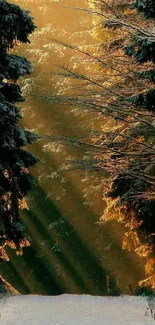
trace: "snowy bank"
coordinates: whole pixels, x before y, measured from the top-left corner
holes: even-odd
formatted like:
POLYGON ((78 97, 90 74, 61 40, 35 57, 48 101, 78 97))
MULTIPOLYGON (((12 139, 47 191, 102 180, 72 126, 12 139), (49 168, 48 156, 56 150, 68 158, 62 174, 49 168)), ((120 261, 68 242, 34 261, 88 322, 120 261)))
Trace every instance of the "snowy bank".
POLYGON ((145 324, 150 325, 155 325, 155 320, 151 316, 147 300, 143 297, 126 296, 114 297, 98 297, 86 295, 69 295, 65 294, 60 296, 38 296, 33 295, 21 296, 19 295, 6 298, 0 300, 0 324, 5 325, 143 325, 145 324))

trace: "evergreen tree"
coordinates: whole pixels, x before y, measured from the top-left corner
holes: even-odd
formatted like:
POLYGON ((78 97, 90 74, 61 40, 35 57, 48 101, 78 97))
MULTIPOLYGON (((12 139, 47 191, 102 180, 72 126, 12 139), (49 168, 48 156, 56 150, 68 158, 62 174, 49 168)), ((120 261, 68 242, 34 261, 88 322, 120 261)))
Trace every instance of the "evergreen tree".
MULTIPOLYGON (((128 229, 127 236, 131 235, 134 240, 137 254, 148 258, 145 267, 146 274, 150 276, 142 282, 141 280, 141 284, 148 285, 154 288, 155 282, 155 276, 154 272, 155 264, 154 254, 155 250, 155 236, 154 238, 155 228, 154 212, 155 206, 155 183, 154 152, 154 139, 155 132, 153 123, 151 126, 151 119, 154 124, 155 103, 155 91, 154 87, 155 81, 155 40, 153 30, 152 21, 145 21, 145 18, 155 20, 155 5, 154 1, 148 0, 143 1, 139 0, 135 0, 133 6, 137 11, 137 18, 141 13, 141 25, 137 26, 134 33, 128 38, 127 45, 124 43, 123 49, 125 53, 135 64, 135 87, 133 87, 134 92, 128 98, 133 108, 147 116, 146 110, 151 113, 145 120, 148 124, 139 123, 137 128, 129 127, 129 136, 134 138, 141 137, 143 143, 150 147, 150 154, 144 150, 141 156, 132 158, 135 176, 131 173, 130 163, 124 173, 118 173, 113 182, 107 197, 111 197, 117 203, 112 206, 116 208, 116 218, 124 223, 128 229), (141 87, 141 91, 135 88, 139 83, 141 87), (137 163, 138 169, 135 168, 137 163), (136 91, 139 94, 135 95, 136 91)), ((109 219, 109 214, 112 212, 111 207, 105 214, 109 219)), ((132 148, 130 137, 129 147, 132 148)))
POLYGON ((37 137, 37 135, 19 126, 19 121, 21 118, 21 108, 15 104, 24 100, 18 82, 19 77, 32 73, 31 63, 26 59, 18 56, 11 53, 10 49, 13 49, 17 44, 30 42, 28 36, 34 31, 35 27, 33 20, 28 11, 25 10, 16 5, 11 4, 4 0, 0 0, 0 260, 8 260, 5 248, 8 244, 19 252, 23 246, 30 245, 25 233, 24 225, 19 216, 19 210, 20 206, 24 205, 24 196, 31 186, 31 182, 28 168, 34 165, 38 162, 38 158, 24 149, 25 145, 32 143, 37 137))
POLYGON ((134 0, 134 6, 137 10, 138 11, 143 13, 146 18, 155 18, 155 4, 154 0, 134 0))

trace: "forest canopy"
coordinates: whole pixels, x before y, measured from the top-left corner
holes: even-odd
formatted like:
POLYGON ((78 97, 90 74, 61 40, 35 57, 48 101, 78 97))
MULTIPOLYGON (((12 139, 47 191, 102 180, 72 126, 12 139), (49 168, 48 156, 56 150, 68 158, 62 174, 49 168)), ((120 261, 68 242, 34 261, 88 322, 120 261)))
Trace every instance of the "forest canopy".
MULTIPOLYGON (((94 36, 99 38, 101 42, 99 53, 90 53, 81 46, 76 46, 58 41, 56 42, 81 54, 89 60, 97 63, 100 67, 100 75, 90 76, 79 72, 73 68, 63 66, 61 76, 67 78, 72 78, 81 82, 80 91, 71 90, 65 95, 42 96, 51 103, 60 103, 68 106, 70 104, 79 109, 84 109, 99 116, 104 126, 101 132, 84 140, 58 136, 49 136, 49 140, 74 146, 84 152, 83 160, 72 160, 65 162, 65 169, 76 168, 102 174, 105 182, 103 197, 106 203, 106 208, 101 219, 107 221, 115 219, 126 226, 126 232, 122 242, 122 248, 132 249, 140 256, 146 258, 145 270, 147 277, 139 284, 155 287, 155 223, 154 219, 155 199, 155 143, 154 139, 155 131, 155 37, 154 30, 155 8, 154 2, 150 0, 141 1, 137 0, 125 2, 121 0, 113 1, 93 0, 89 9, 74 7, 73 10, 84 10, 95 18, 94 36), (112 125, 107 127, 105 122, 108 118, 112 125)), ((35 165, 39 159, 24 147, 38 139, 38 135, 21 127, 19 123, 22 117, 21 110, 17 103, 24 101, 19 83, 19 78, 32 72, 32 65, 27 59, 14 54, 12 50, 21 43, 30 43, 29 37, 36 27, 29 12, 4 0, 0 0, 0 109, 1 113, 0 126, 0 147, 1 151, 0 164, 0 260, 9 260, 6 250, 7 245, 13 248, 20 254, 24 246, 30 245, 30 240, 25 233, 25 226, 19 215, 20 208, 27 208, 25 197, 32 184, 29 167, 35 165)))

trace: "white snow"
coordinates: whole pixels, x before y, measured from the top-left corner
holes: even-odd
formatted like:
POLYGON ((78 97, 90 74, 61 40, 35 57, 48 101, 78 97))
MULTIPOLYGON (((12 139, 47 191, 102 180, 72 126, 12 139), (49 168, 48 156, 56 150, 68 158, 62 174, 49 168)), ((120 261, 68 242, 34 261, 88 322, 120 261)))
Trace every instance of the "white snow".
POLYGON ((151 316, 148 303, 145 297, 124 296, 116 297, 100 297, 85 295, 69 295, 65 294, 60 296, 42 296, 32 295, 22 296, 18 295, 5 298, 0 300, 0 324, 5 325, 145 325, 155 325, 155 321, 151 316))

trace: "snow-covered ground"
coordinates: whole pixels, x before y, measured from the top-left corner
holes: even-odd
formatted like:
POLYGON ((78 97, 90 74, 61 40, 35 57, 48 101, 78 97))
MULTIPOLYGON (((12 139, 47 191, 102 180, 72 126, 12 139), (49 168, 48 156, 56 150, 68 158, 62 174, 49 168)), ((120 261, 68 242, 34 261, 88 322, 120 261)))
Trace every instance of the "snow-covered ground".
POLYGON ((39 296, 31 295, 23 296, 18 295, 6 298, 0 300, 0 324, 5 325, 145 325, 155 325, 155 320, 151 317, 146 298, 142 297, 126 296, 114 298, 116 297, 98 297, 86 295, 72 295, 50 296, 39 296))

